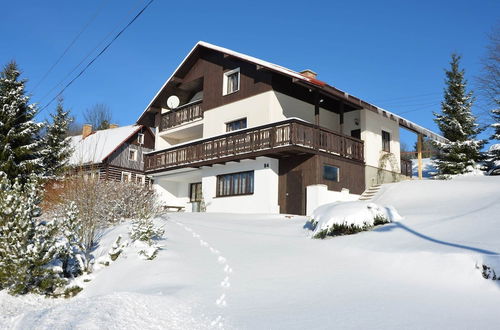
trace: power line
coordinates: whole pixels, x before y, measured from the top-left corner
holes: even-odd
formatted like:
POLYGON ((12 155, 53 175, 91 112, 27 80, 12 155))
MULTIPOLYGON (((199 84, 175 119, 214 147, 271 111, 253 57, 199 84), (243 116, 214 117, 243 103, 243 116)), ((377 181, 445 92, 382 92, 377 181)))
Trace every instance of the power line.
MULTIPOLYGON (((38 103, 42 103, 51 93, 64 83, 64 81, 74 73, 99 47, 101 47, 108 38, 110 36, 118 29, 120 24, 118 23, 90 52, 88 52, 86 56, 82 58, 82 60, 75 66, 72 69, 68 74, 55 85, 46 93, 38 100, 38 103)), ((137 9, 141 6, 137 6, 130 10, 127 14, 134 12, 137 9)))
POLYGON ((128 24, 106 45, 80 72, 56 95, 43 107, 40 109, 39 114, 45 109, 58 97, 75 81, 97 60, 111 45, 111 44, 119 38, 127 28, 133 24, 151 4, 155 0, 150 0, 128 24))
POLYGON ((96 11, 91 18, 83 27, 80 31, 70 43, 59 57, 52 65, 49 69, 42 77, 34 87, 31 92, 33 93, 53 70, 71 48, 79 38, 86 30, 99 14, 104 7, 105 1, 103 1, 102 4, 96 11))

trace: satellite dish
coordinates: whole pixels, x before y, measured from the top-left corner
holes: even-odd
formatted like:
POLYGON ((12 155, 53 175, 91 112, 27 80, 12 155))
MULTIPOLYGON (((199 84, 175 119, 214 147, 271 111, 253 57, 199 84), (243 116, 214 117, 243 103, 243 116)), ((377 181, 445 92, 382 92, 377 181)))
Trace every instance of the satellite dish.
POLYGON ((170 109, 174 109, 178 107, 180 103, 180 102, 179 98, 175 95, 171 95, 167 100, 167 105, 170 109))

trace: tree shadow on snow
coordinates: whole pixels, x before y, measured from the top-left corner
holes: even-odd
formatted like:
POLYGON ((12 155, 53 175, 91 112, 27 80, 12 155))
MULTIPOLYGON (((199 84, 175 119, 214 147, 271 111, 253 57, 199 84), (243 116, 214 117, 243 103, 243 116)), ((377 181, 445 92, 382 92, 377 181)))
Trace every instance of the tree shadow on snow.
POLYGON ((479 248, 464 245, 445 241, 434 238, 423 234, 416 231, 400 222, 396 221, 373 230, 375 232, 387 232, 391 231, 395 229, 402 229, 418 237, 434 243, 466 250, 488 255, 500 255, 498 252, 491 251, 479 248))

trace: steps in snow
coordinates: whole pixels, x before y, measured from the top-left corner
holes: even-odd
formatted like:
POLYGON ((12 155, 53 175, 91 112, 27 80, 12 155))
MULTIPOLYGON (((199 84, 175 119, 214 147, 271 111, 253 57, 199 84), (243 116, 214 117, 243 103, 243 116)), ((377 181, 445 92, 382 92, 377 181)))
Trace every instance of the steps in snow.
POLYGON ((360 195, 359 200, 369 201, 370 200, 379 192, 381 185, 377 184, 379 185, 374 185, 365 190, 361 196, 360 195))

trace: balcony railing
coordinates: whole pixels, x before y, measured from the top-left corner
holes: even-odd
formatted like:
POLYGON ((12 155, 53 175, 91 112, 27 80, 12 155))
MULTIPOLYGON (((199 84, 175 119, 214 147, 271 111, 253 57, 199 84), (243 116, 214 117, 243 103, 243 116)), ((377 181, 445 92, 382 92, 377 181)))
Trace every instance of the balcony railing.
POLYGON ((411 178, 412 176, 412 161, 410 160, 402 159, 401 157, 401 174, 411 178))
POLYGON ((162 114, 161 119, 160 127, 160 131, 164 131, 164 130, 178 126, 182 124, 190 122, 203 117, 202 104, 202 99, 179 107, 173 111, 162 114))
POLYGON ((294 119, 228 133, 223 135, 187 143, 164 150, 155 152, 145 155, 145 167, 146 171, 166 170, 186 166, 194 166, 250 157, 296 150, 303 152, 322 152, 336 155, 357 161, 363 162, 363 141, 294 119))

